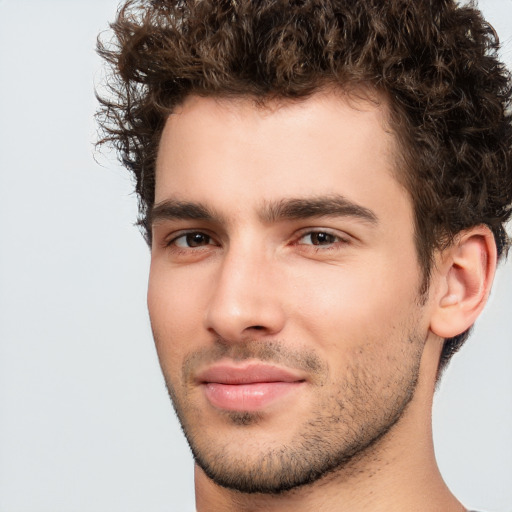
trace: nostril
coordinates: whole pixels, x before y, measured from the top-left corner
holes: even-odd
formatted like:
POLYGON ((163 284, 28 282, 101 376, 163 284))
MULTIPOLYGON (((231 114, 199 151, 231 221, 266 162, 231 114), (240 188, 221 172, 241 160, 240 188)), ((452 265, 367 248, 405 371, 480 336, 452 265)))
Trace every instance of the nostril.
POLYGON ((259 325, 255 325, 257 326, 253 326, 249 327, 249 329, 260 330, 264 330, 265 328, 266 327, 259 325))

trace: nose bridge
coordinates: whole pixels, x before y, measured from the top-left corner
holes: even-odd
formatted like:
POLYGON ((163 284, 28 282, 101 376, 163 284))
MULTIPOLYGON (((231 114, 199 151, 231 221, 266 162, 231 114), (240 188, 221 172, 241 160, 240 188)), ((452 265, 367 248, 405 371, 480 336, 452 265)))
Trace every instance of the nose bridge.
POLYGON ((226 249, 218 270, 206 314, 206 327, 224 339, 234 341, 256 335, 260 336, 264 333, 275 334, 282 328, 284 318, 278 299, 272 258, 266 251, 262 243, 249 236, 245 236, 232 241, 226 249))

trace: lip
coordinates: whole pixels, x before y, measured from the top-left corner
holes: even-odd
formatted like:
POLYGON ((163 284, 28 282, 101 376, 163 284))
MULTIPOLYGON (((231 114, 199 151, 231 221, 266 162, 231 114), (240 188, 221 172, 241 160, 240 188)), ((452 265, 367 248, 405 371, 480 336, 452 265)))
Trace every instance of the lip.
POLYGON ((228 364, 224 363, 214 365, 198 373, 196 380, 201 386, 208 401, 215 407, 223 410, 234 411, 259 411, 282 399, 302 387, 305 382, 304 376, 292 370, 262 363, 246 363, 242 365, 228 364))

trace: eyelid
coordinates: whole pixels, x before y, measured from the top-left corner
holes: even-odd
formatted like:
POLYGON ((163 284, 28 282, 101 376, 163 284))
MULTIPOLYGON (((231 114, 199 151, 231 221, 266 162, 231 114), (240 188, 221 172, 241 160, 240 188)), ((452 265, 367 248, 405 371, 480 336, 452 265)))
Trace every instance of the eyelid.
POLYGON ((169 247, 173 245, 177 248, 186 250, 189 249, 196 249, 191 247, 187 248, 180 247, 174 244, 175 241, 185 236, 192 234, 202 234, 206 236, 210 239, 210 243, 201 247, 206 247, 210 245, 218 246, 219 244, 216 239, 214 235, 207 229, 195 228, 190 228, 188 229, 183 229, 176 231, 170 233, 162 239, 162 245, 165 247, 169 247))
POLYGON ((349 243, 352 238, 350 235, 345 232, 330 228, 316 227, 309 227, 307 228, 303 228, 297 232, 295 236, 296 243, 301 239, 310 234, 324 233, 339 239, 340 242, 345 243, 349 243))

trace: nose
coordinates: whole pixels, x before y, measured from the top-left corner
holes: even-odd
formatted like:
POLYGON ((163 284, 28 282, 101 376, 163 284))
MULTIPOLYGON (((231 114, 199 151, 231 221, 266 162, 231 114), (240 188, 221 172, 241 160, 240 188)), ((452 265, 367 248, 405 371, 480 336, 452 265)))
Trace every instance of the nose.
POLYGON ((283 329, 285 322, 285 316, 282 303, 279 298, 279 284, 276 280, 276 270, 272 262, 257 251, 249 248, 228 250, 223 258, 215 277, 205 317, 206 329, 224 340, 234 343, 250 339, 276 335, 283 329))

